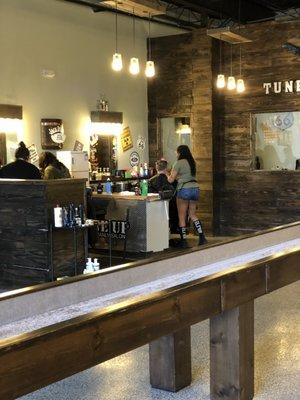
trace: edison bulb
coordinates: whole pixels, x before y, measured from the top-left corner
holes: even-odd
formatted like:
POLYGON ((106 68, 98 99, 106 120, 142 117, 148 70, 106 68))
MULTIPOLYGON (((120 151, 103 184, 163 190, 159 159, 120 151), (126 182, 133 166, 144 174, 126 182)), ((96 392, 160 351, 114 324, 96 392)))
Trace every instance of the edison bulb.
POLYGON ((237 92, 240 93, 244 92, 245 91, 245 87, 244 80, 242 79, 238 79, 237 82, 237 92))
POLYGON ((139 62, 138 58, 133 58, 135 57, 131 58, 130 62, 129 71, 132 75, 137 75, 140 71, 139 62))
POLYGON ((146 62, 146 66, 145 73, 146 77, 150 78, 155 76, 155 66, 153 61, 148 61, 146 62))
POLYGON ((113 56, 112 64, 112 68, 113 70, 118 72, 122 70, 123 67, 122 56, 120 53, 115 53, 113 56))
POLYGON ((220 89, 225 87, 226 84, 225 77, 223 74, 219 74, 217 78, 217 88, 221 88, 220 89))
POLYGON ((227 89, 230 90, 232 90, 236 88, 236 84, 235 77, 233 76, 229 76, 231 77, 228 77, 227 85, 227 89))

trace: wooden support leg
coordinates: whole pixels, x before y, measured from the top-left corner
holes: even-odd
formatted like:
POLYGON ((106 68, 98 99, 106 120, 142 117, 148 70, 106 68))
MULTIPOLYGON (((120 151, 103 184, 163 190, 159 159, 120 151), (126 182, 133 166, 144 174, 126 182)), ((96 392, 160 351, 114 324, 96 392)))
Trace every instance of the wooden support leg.
POLYGON ((252 301, 230 310, 210 319, 210 382, 211 400, 218 400, 222 399, 231 400, 249 400, 253 398, 254 394, 254 302, 252 301))
POLYGON ((188 327, 150 343, 149 348, 150 376, 150 382, 152 387, 173 392, 175 392, 191 384, 191 340, 190 327, 188 327))

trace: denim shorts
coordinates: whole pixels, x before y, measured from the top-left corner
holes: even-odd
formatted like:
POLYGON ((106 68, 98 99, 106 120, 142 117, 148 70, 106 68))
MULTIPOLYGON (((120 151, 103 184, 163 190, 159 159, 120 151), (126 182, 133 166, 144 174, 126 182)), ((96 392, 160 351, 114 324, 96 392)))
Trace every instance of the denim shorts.
POLYGON ((193 201, 199 201, 200 193, 200 189, 195 187, 193 188, 183 188, 177 191, 177 198, 184 200, 193 201))

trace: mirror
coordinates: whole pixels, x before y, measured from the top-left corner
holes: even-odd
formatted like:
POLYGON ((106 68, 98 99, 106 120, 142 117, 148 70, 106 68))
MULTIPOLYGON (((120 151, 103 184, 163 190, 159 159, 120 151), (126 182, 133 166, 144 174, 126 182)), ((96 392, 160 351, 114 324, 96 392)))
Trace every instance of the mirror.
POLYGON ((103 168, 107 169, 108 167, 111 172, 117 169, 117 137, 114 135, 94 135, 90 143, 90 159, 91 167, 92 171, 97 171, 100 167, 103 171, 103 168))
POLYGON ((168 162, 170 168, 177 159, 176 150, 178 146, 183 144, 191 147, 191 136, 190 117, 166 117, 159 120, 161 141, 162 145, 162 155, 168 162))
POLYGON ((252 129, 254 140, 254 170, 291 170, 300 169, 300 111, 295 112, 260 113, 252 115, 252 129))

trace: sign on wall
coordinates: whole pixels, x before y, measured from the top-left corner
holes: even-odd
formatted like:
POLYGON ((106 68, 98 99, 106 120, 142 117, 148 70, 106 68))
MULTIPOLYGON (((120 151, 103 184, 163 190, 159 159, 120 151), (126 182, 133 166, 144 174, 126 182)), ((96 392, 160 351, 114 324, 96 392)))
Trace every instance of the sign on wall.
POLYGON ((130 159, 129 159, 131 167, 138 166, 140 162, 140 158, 139 154, 135 151, 130 154, 130 159))
POLYGON ((124 152, 129 149, 133 147, 132 136, 131 137, 131 132, 129 127, 125 127, 123 130, 123 132, 121 134, 121 139, 120 137, 122 149, 124 152))
POLYGON ((300 80, 288 80, 290 81, 285 81, 265 82, 263 83, 263 87, 266 95, 272 94, 287 93, 299 93, 300 91, 300 80))
POLYGON ((72 150, 77 151, 83 151, 84 146, 83 143, 79 142, 81 141, 76 140, 74 144, 74 149, 72 150))
POLYGON ((36 146, 37 145, 33 144, 29 146, 28 149, 30 153, 29 158, 30 158, 30 162, 33 164, 37 163, 39 158, 36 146))
POLYGON ((66 137, 64 133, 63 122, 61 119, 41 119, 41 141, 42 149, 61 149, 65 141, 66 137))

